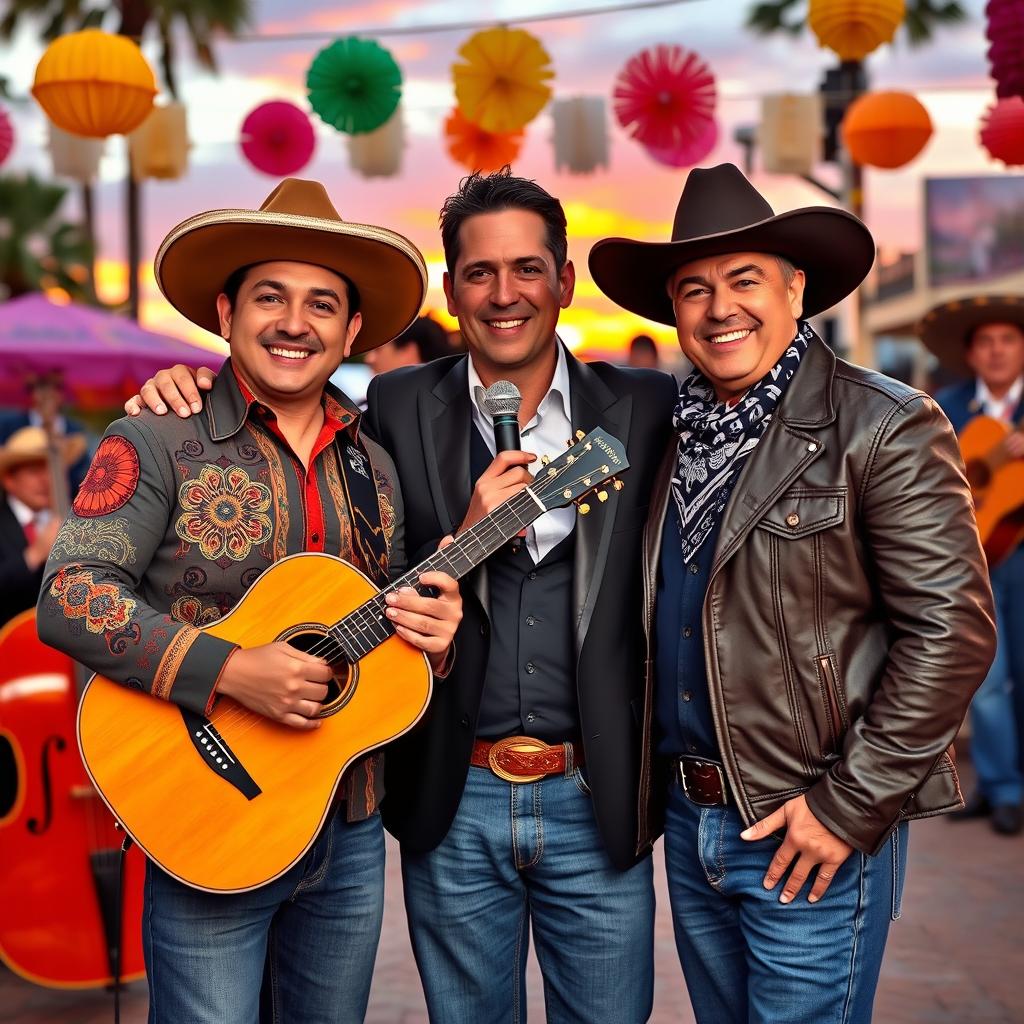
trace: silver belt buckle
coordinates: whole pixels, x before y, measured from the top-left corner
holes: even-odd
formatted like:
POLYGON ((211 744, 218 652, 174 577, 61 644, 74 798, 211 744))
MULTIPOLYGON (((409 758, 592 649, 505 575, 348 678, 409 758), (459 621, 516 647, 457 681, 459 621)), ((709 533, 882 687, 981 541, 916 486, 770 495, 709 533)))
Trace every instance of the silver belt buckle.
POLYGON ((698 758, 687 756, 679 756, 677 761, 680 783, 685 796, 694 804, 701 807, 724 806, 728 792, 726 779, 722 767, 716 763, 698 758), (722 803, 709 803, 698 799, 690 794, 687 785, 684 763, 690 763, 697 767, 710 767, 714 769, 718 777, 720 788, 723 798, 722 803))

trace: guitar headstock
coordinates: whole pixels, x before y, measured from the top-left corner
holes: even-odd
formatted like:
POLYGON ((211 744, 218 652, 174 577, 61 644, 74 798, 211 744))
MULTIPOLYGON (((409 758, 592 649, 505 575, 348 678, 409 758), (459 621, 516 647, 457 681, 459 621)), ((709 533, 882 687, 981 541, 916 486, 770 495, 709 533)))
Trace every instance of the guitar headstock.
POLYGON ((549 510, 576 503, 582 515, 590 511, 590 505, 581 500, 595 490, 601 503, 608 499, 608 491, 603 485, 609 484, 616 490, 621 490, 623 485, 617 475, 630 468, 623 445, 616 437, 597 427, 585 436, 581 430, 569 443, 569 450, 552 460, 542 459, 542 466, 534 476, 530 488, 535 497, 549 510))

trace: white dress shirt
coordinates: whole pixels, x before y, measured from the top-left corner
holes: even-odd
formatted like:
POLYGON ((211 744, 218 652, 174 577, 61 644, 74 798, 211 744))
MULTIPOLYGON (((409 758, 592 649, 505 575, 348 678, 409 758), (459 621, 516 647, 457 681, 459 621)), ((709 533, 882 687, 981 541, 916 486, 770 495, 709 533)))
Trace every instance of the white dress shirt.
POLYGON ((1003 398, 995 399, 981 378, 977 378, 975 400, 982 413, 1006 423, 1012 423, 1014 414, 1024 393, 1024 375, 1017 379, 1003 398))
MULTIPOLYGON (((563 344, 557 341, 558 358, 551 385, 539 405, 536 414, 521 430, 522 449, 537 455, 539 459, 527 468, 534 474, 540 467, 540 457, 546 455, 553 459, 567 451, 566 442, 572 436, 570 384, 568 365, 563 344)), ((539 562, 572 531, 575 523, 575 508, 571 505, 567 508, 557 509, 543 514, 528 528, 526 538, 527 550, 535 563, 539 562)), ((492 455, 496 453, 492 418, 477 401, 476 388, 483 386, 470 355, 468 370, 468 381, 473 423, 483 437, 492 455)))
POLYGON ((12 495, 8 494, 7 501, 9 506, 20 526, 24 529, 30 524, 37 521, 37 515, 30 507, 12 495))

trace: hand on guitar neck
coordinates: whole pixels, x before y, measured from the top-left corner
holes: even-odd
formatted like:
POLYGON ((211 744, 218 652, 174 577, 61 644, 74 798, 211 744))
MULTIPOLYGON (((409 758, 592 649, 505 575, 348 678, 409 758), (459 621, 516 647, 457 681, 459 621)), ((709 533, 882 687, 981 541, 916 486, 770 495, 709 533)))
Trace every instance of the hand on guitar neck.
POLYGON ((1008 434, 1003 444, 1004 450, 1009 457, 1013 459, 1020 459, 1024 458, 1024 428, 1019 427, 1008 434))

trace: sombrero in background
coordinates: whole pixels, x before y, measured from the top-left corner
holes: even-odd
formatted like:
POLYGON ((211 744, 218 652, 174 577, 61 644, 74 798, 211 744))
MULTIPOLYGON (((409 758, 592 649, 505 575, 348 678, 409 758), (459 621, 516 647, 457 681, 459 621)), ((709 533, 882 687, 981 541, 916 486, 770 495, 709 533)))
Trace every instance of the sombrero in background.
POLYGON ((170 231, 157 252, 154 269, 158 286, 169 302, 192 322, 218 335, 220 331, 216 300, 230 274, 242 267, 269 261, 295 261, 323 266, 350 279, 358 290, 363 322, 351 352, 355 355, 386 343, 403 332, 415 320, 425 298, 428 276, 422 254, 408 238, 386 228, 343 221, 320 183, 290 178, 283 180, 257 211, 232 209, 213 210, 191 217, 170 231))
POLYGON ((917 328, 920 339, 946 369, 969 378, 973 373, 966 361, 966 347, 972 333, 979 326, 989 323, 1015 323, 1024 330, 1024 297, 1009 295, 975 295, 945 302, 935 307, 922 318, 917 328))

